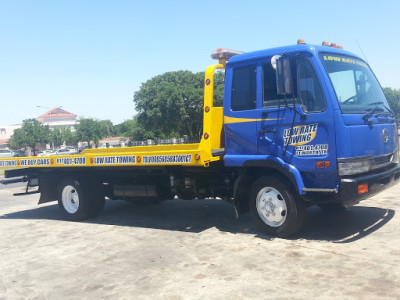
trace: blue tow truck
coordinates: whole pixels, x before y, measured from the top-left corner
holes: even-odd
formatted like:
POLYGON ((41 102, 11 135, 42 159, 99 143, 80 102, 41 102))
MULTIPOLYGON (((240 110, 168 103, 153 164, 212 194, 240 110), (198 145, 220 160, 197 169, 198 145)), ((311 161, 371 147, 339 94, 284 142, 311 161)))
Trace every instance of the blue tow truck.
POLYGON ((300 230, 304 221, 307 207, 317 205, 324 209, 339 210, 356 204, 395 184, 400 176, 396 121, 378 81, 368 65, 364 60, 334 44, 310 45, 301 40, 295 45, 245 53, 221 49, 214 50, 212 57, 220 60, 218 65, 210 66, 205 75, 203 136, 200 144, 152 146, 86 150, 78 155, 58 158, 50 157, 34 161, 30 158, 0 159, 0 166, 14 168, 6 171, 4 183, 15 182, 17 177, 27 182, 27 187, 38 186, 41 194, 40 203, 57 200, 66 218, 76 220, 97 216, 103 209, 105 196, 111 199, 158 201, 174 198, 187 199, 219 197, 232 203, 238 214, 249 211, 253 213, 256 221, 267 234, 283 237, 292 235, 300 230), (216 69, 225 69, 225 81, 223 107, 213 107, 213 77, 216 69))

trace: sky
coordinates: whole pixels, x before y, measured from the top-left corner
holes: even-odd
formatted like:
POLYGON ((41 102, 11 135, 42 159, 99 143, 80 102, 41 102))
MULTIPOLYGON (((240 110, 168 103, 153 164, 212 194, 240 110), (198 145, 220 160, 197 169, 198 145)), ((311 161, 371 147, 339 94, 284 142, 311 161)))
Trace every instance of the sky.
POLYGON ((324 40, 342 45, 345 49, 367 60, 383 87, 400 88, 400 13, 400 1, 396 0, 309 1, 251 1, 153 1, 91 0, 47 1, 0 0, 0 126, 21 124, 24 119, 34 118, 58 106, 80 117, 111 120, 115 125, 132 118, 136 114, 132 96, 143 83, 155 76, 169 71, 188 70, 195 72, 205 71, 208 66, 215 63, 209 55, 216 48, 228 48, 246 52, 294 44, 300 37, 310 44, 320 45, 324 40))

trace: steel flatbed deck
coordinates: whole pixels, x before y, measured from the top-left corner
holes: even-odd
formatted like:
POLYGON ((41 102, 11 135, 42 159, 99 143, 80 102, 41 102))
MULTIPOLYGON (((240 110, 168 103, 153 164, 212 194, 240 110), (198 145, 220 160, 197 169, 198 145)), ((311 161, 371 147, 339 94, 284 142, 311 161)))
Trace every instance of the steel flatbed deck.
POLYGON ((71 155, 4 158, 0 160, 0 168, 8 168, 12 169, 25 168, 56 168, 63 167, 67 168, 80 167, 109 167, 116 166, 120 167, 127 166, 157 166, 172 165, 204 167, 208 167, 211 163, 222 159, 223 150, 221 144, 221 138, 223 122, 223 111, 222 107, 213 107, 213 88, 214 74, 215 70, 225 68, 221 63, 207 68, 205 76, 204 101, 203 134, 200 143, 190 144, 166 145, 146 146, 115 148, 90 149, 84 150, 81 154, 71 155))
POLYGON ((214 156, 199 144, 171 145, 148 146, 104 149, 94 149, 86 150, 78 155, 47 156, 35 157, 19 157, 4 159, 0 159, 0 167, 8 168, 61 167, 83 167, 138 166, 176 165, 189 166, 207 167, 210 163, 221 159, 220 155, 214 156))

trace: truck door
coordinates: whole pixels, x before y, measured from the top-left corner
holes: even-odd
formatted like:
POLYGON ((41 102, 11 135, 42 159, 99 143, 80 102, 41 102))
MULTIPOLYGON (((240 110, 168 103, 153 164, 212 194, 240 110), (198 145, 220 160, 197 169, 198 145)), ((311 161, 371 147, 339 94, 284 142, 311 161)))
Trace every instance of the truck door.
POLYGON ((258 146, 258 152, 262 155, 269 155, 280 158, 292 165, 302 172, 306 188, 335 188, 337 184, 334 174, 336 169, 335 138, 332 108, 328 106, 319 78, 310 58, 297 55, 290 59, 292 87, 292 93, 285 96, 277 95, 276 72, 269 58, 261 65, 262 99, 262 106, 258 111, 260 120, 257 124, 258 146), (317 168, 319 176, 315 176, 317 168), (319 164, 316 162, 328 162, 319 164))
POLYGON ((258 151, 256 130, 257 126, 256 121, 258 113, 256 109, 257 79, 257 67, 255 63, 247 62, 244 64, 231 67, 226 70, 224 108, 225 149, 225 156, 224 160, 227 165, 241 165, 246 158, 245 155, 256 155, 258 151))

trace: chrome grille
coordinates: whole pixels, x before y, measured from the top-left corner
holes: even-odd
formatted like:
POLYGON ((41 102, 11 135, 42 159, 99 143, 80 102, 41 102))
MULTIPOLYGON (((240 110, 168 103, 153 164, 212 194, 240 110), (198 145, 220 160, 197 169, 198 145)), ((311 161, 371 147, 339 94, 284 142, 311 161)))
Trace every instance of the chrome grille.
POLYGON ((391 154, 388 154, 380 156, 373 158, 373 162, 371 168, 372 170, 384 167, 392 163, 393 163, 394 155, 394 153, 389 153, 391 154))
POLYGON ((374 161, 375 165, 379 165, 386 164, 390 162, 391 162, 393 156, 392 152, 391 154, 386 155, 374 158, 374 161))

